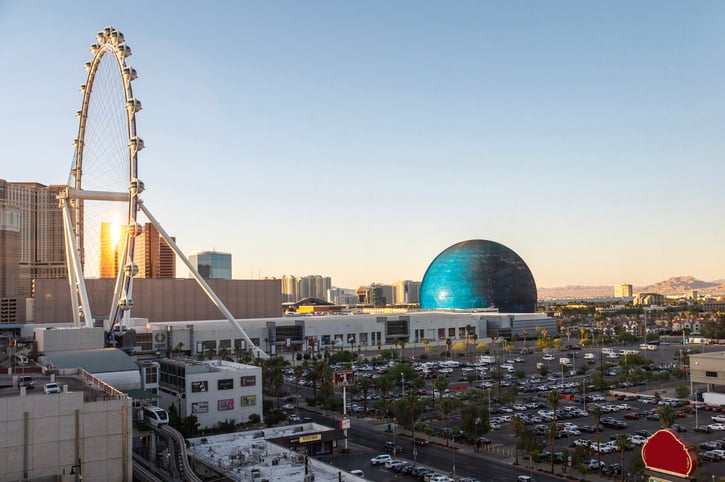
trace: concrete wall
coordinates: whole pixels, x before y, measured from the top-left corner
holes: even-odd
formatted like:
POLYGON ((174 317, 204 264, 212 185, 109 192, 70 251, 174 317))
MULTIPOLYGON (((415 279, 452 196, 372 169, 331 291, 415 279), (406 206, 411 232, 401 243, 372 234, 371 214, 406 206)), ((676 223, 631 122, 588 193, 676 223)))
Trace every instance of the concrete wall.
POLYGON ((131 452, 133 438, 130 404, 130 399, 100 401, 84 403, 84 393, 78 392, 46 395, 42 391, 25 396, 13 396, 0 398, 0 480, 38 479, 70 473, 71 467, 81 461, 81 471, 85 480, 130 482, 132 478, 131 452))
MULTIPOLYGON (((218 319, 224 316, 209 299, 194 279, 135 279, 133 293, 133 317, 146 318, 151 322, 218 319)), ((207 280, 208 284, 236 318, 241 319, 277 316, 281 314, 281 288, 279 280, 207 280)), ((34 311, 34 323, 68 322, 73 321, 68 283, 66 279, 37 279, 36 284, 34 311)), ((94 318, 107 318, 109 314, 115 279, 93 279, 85 281, 94 318)))

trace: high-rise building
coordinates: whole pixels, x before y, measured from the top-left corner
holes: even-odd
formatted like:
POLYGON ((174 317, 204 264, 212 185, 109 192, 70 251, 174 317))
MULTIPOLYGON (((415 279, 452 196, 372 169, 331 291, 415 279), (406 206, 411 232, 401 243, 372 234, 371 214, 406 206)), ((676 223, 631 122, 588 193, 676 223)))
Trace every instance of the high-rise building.
POLYGON ((23 320, 22 311, 24 304, 18 295, 20 238, 20 211, 4 204, 0 200, 0 324, 16 323, 23 320))
POLYGON ((298 278, 292 275, 282 275, 282 303, 293 303, 299 300, 298 293, 298 278))
POLYGON ((633 286, 630 284, 622 284, 614 286, 614 294, 615 298, 633 298, 633 286))
POLYGON ((127 226, 105 222, 101 223, 100 240, 100 245, 99 278, 116 278, 118 272, 121 267, 124 241, 126 234, 127 226))
MULTIPOLYGON (((150 223, 146 223, 137 236, 135 240, 134 262, 138 267, 139 271, 137 277, 144 278, 176 278, 176 257, 174 252, 165 240, 161 237, 159 232, 154 225, 150 223)), ((175 237, 171 238, 175 243, 175 237)))
POLYGON ((395 292, 394 303, 397 304, 415 304, 419 303, 420 297, 419 298, 421 282, 408 280, 401 280, 394 283, 395 292))
POLYGON ((311 297, 323 299, 327 299, 327 292, 332 287, 331 278, 318 275, 308 275, 298 280, 298 295, 300 299, 311 297))
POLYGON ((189 260, 200 275, 205 279, 232 279, 232 267, 231 254, 213 251, 206 251, 193 253, 189 255, 189 260))
POLYGON ((12 217, 19 216, 19 253, 17 257, 18 267, 18 296, 28 298, 33 296, 33 280, 40 278, 67 278, 67 270, 65 259, 62 213, 58 206, 57 195, 66 186, 58 185, 47 186, 32 182, 10 182, 0 179, 0 204, 15 210, 12 217))

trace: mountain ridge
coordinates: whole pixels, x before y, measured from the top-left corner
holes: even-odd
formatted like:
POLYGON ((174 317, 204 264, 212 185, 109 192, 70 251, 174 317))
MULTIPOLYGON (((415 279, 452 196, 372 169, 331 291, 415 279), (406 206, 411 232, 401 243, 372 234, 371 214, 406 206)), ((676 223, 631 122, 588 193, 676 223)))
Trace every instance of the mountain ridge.
MULTIPOLYGON (((650 292, 666 295, 684 295, 687 291, 696 290, 700 294, 715 296, 725 296, 725 281, 721 279, 710 282, 699 280, 692 276, 676 276, 649 285, 639 286, 633 285, 633 293, 650 292)), ((547 288, 543 287, 537 289, 539 298, 545 299, 550 298, 581 298, 614 297, 614 285, 587 286, 583 285, 568 285, 563 287, 547 288)))

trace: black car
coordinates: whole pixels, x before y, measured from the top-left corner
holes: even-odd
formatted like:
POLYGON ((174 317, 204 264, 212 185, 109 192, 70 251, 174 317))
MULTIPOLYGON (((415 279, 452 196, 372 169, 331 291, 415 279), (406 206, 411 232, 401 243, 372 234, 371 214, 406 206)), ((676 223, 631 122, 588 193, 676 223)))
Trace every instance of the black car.
POLYGON ((687 428, 683 426, 680 424, 675 423, 671 425, 671 429, 672 428, 678 432, 687 432, 687 428))
POLYGON ((622 469, 621 464, 617 463, 613 463, 611 464, 606 466, 601 469, 601 474, 604 475, 617 475, 621 474, 622 469))
POLYGON ((401 446, 392 442, 388 441, 387 443, 386 441, 384 447, 385 451, 390 452, 396 454, 401 454, 403 450, 401 446))

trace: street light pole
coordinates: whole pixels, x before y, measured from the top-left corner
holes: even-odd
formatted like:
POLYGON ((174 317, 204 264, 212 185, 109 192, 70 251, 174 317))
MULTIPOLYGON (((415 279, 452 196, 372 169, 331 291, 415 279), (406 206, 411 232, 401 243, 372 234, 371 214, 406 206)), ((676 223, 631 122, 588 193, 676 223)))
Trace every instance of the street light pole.
POLYGON ((402 397, 405 397, 405 381, 404 374, 405 373, 401 372, 401 381, 402 393, 402 397))

